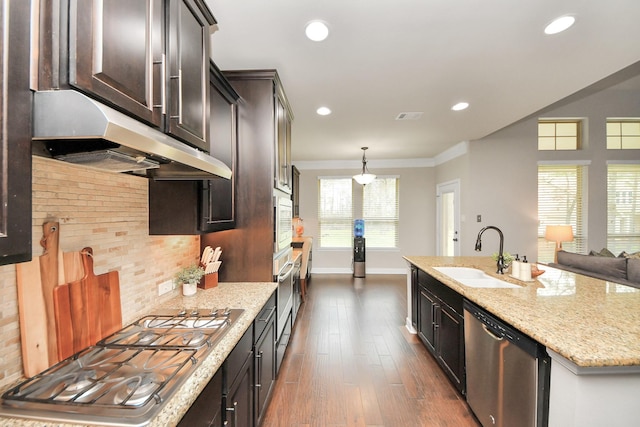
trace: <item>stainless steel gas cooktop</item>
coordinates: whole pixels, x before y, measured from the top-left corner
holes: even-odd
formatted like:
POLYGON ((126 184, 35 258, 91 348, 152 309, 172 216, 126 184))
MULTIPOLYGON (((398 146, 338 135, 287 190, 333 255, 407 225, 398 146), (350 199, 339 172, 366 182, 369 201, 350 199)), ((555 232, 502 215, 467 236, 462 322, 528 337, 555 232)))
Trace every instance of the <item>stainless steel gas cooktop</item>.
POLYGON ((146 316, 99 342, 10 389, 3 394, 0 415, 60 422, 99 424, 113 426, 143 426, 148 424, 202 360, 212 351, 216 343, 222 338, 244 310, 240 309, 216 309, 212 310, 195 310, 146 316))

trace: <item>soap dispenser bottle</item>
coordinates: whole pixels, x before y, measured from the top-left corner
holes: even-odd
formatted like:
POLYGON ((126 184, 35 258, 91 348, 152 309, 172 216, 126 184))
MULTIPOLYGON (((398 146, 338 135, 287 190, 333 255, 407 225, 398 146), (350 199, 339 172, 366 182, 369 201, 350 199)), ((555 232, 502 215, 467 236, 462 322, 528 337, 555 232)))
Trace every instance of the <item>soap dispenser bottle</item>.
POLYGON ((520 276, 520 266, 521 262, 518 254, 515 254, 515 258, 512 262, 512 277, 517 278, 521 277, 520 276))
POLYGON ((520 274, 519 276, 520 280, 525 281, 530 281, 532 280, 531 271, 531 265, 527 260, 526 256, 523 256, 523 259, 520 266, 520 274))

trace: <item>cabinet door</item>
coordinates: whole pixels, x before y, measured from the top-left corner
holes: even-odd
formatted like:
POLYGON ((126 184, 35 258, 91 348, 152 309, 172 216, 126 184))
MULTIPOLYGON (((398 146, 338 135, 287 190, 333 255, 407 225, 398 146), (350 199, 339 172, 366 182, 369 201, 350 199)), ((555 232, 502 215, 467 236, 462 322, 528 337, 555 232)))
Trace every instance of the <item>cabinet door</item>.
POLYGON ((435 354, 436 348, 436 318, 439 305, 435 297, 425 289, 419 286, 419 320, 418 335, 430 351, 435 354))
POLYGON ((437 357, 447 374, 458 389, 464 394, 464 341, 463 318, 449 307, 442 303, 439 315, 438 342, 438 348, 437 357))
POLYGON ((293 217, 300 217, 299 210, 299 204, 300 191, 299 187, 300 177, 300 172, 296 167, 292 165, 291 168, 292 172, 291 187, 292 192, 293 212, 293 217))
POLYGON ((232 427, 250 427, 254 425, 254 413, 253 409, 254 405, 253 394, 253 357, 248 357, 234 383, 230 387, 229 392, 226 398, 225 422, 225 426, 232 427))
POLYGON ((412 266, 411 269, 411 292, 412 296, 411 301, 411 322, 413 327, 417 332, 418 328, 418 319, 420 296, 418 282, 418 269, 412 266))
POLYGON ((3 167, 0 173, 0 264, 11 264, 30 260, 32 255, 31 228, 32 213, 31 172, 31 95, 29 87, 29 32, 30 2, 2 0, 0 4, 0 51, 5 53, 0 56, 0 163, 3 167))
POLYGON ((209 125, 208 115, 209 111, 209 49, 210 27, 215 21, 202 0, 168 0, 169 5, 167 18, 168 44, 167 48, 168 72, 167 92, 168 109, 167 132, 200 149, 208 151, 209 125))
POLYGON ((275 315, 272 315, 270 320, 262 336, 256 345, 254 356, 255 358, 255 368, 256 412, 257 424, 259 426, 266 407, 266 403, 274 384, 276 376, 275 355, 275 342, 276 338, 275 331, 275 315))
POLYGON ((214 426, 219 427, 221 424, 220 417, 222 408, 223 376, 223 369, 222 366, 206 386, 178 424, 178 427, 205 427, 214 426))
POLYGON ((276 162, 275 179, 276 187, 287 192, 291 192, 291 164, 290 160, 291 154, 291 119, 283 101, 277 94, 275 98, 276 140, 276 162))
POLYGON ((163 5, 161 0, 146 0, 142 1, 120 0, 99 1, 91 0, 71 0, 70 32, 69 79, 71 85, 81 90, 95 95, 110 104, 140 119, 158 127, 162 125, 162 79, 163 73, 162 34, 163 5))
POLYGON ((210 81, 210 136, 209 140, 210 154, 225 163, 232 171, 232 176, 229 180, 218 178, 202 182, 202 208, 200 229, 204 232, 220 231, 234 228, 236 221, 235 211, 237 158, 237 101, 239 97, 214 64, 212 62, 210 81))

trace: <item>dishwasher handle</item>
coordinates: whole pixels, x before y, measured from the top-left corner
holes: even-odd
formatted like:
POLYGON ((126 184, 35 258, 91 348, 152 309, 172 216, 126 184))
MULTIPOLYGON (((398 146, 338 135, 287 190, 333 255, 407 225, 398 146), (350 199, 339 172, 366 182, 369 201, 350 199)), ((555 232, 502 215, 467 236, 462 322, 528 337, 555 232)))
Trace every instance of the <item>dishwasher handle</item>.
POLYGON ((503 341, 505 338, 502 336, 497 335, 490 329, 484 324, 482 324, 482 327, 485 332, 493 339, 497 341, 503 341))

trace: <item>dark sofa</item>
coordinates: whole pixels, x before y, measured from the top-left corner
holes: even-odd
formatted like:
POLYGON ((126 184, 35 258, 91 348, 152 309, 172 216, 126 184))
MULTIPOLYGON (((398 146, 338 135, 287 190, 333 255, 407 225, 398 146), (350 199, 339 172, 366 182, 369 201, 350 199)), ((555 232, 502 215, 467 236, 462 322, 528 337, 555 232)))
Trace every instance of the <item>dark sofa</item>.
POLYGON ((580 274, 600 279, 635 287, 640 289, 640 258, 620 256, 601 256, 596 253, 585 255, 563 251, 559 251, 557 255, 558 262, 549 264, 550 266, 580 274))

